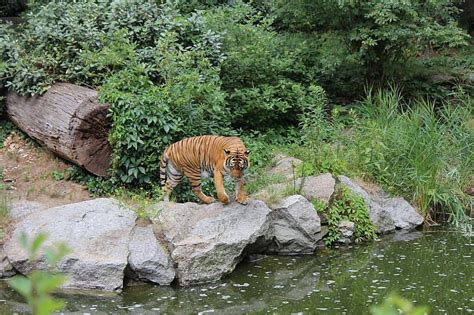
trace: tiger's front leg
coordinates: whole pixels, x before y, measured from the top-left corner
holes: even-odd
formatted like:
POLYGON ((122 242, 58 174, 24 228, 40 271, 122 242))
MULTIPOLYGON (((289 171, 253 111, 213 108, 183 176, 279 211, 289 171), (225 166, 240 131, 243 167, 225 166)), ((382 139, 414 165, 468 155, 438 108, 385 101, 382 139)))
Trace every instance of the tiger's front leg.
POLYGON ((203 202, 206 204, 209 204, 215 202, 214 198, 208 196, 203 193, 201 189, 201 181, 200 174, 196 174, 189 172, 185 171, 185 175, 188 179, 190 183, 192 188, 192 192, 203 202))
POLYGON ((236 195, 236 201, 241 204, 246 205, 248 202, 248 197, 244 190, 244 181, 243 177, 236 179, 235 193, 236 195))
POLYGON ((224 179, 222 174, 219 170, 215 170, 214 173, 214 184, 216 189, 218 200, 227 205, 230 201, 228 196, 225 191, 224 184, 224 179))

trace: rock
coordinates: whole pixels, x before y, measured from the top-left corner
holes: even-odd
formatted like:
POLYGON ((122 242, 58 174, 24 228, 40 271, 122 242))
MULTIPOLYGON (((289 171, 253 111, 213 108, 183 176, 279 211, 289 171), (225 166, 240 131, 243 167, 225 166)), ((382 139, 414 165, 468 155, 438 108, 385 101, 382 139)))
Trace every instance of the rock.
POLYGON ((16 274, 16 270, 14 269, 5 253, 5 252, 2 245, 0 245, 0 278, 5 278, 14 276, 16 274))
POLYGON ((347 220, 343 220, 339 222, 339 239, 336 241, 337 243, 348 244, 352 243, 354 240, 355 226, 354 222, 352 222, 347 220))
POLYGON ((296 254, 310 254, 314 252, 317 243, 322 237, 320 219, 313 205, 301 195, 294 195, 286 198, 274 207, 269 217, 270 223, 270 229, 269 234, 273 241, 267 250, 270 253, 274 253, 291 255, 296 254))
POLYGON ((281 195, 285 195, 289 190, 294 194, 302 194, 306 199, 310 200, 318 199, 327 205, 331 196, 334 192, 336 181, 330 173, 326 173, 316 176, 312 176, 296 179, 298 180, 286 183, 274 184, 269 186, 262 191, 255 194, 254 197, 258 198, 266 196, 271 192, 281 195))
POLYGON ((18 244, 17 239, 24 232, 30 240, 41 232, 49 235, 42 248, 49 247, 58 242, 64 242, 72 251, 59 262, 57 269, 65 274, 67 278, 64 288, 83 289, 95 289, 109 291, 120 290, 123 285, 124 270, 127 263, 130 234, 135 224, 136 217, 135 213, 128 209, 119 205, 115 200, 102 198, 52 208, 30 214, 22 218, 16 225, 11 238, 5 243, 5 251, 12 265, 23 274, 27 274, 34 269, 47 269, 47 263, 43 251, 37 261, 32 262, 28 260, 27 254, 18 244))
POLYGON ((270 169, 266 174, 271 175, 281 176, 285 180, 291 180, 295 177, 296 171, 296 167, 304 162, 294 157, 289 157, 282 154, 277 154, 274 159, 276 165, 270 169))
POLYGON ((352 181, 346 176, 339 176, 338 181, 347 187, 354 193, 361 196, 369 210, 369 215, 371 220, 377 227, 379 233, 383 233, 390 232, 396 229, 412 229, 422 224, 423 222, 423 218, 407 201, 402 198, 390 198, 383 192, 378 192, 371 195, 360 186, 352 181))
POLYGON ((21 200, 13 202, 10 205, 10 210, 9 215, 12 220, 18 220, 32 213, 38 212, 43 210, 47 208, 46 206, 38 202, 25 200, 21 200))
POLYGON ((130 267, 141 280, 146 280, 163 285, 168 285, 175 279, 175 271, 168 249, 157 240, 154 234, 152 224, 145 227, 136 226, 133 230, 129 247, 129 254, 128 261, 130 267))
POLYGON ((258 251, 268 243, 267 234, 269 227, 268 215, 271 211, 262 201, 250 200, 247 206, 236 203, 225 205, 217 202, 209 205, 201 205, 193 203, 182 204, 161 202, 157 204, 157 208, 163 209, 157 222, 162 228, 164 239, 170 243, 171 256, 176 266, 178 280, 181 285, 188 285, 215 281, 234 270, 235 266, 248 254, 258 251))
MULTIPOLYGON (((305 197, 309 200, 318 199, 328 205, 329 200, 334 192, 336 182, 331 173, 325 173, 317 176, 312 176, 301 179, 303 181, 302 194, 305 197)), ((297 184, 300 185, 300 183, 297 184)))
POLYGON ((391 217, 394 222, 395 228, 400 229, 406 229, 410 230, 415 228, 423 223, 423 218, 404 198, 399 197, 393 198, 385 199, 383 203, 383 207, 387 212, 391 214, 391 217))

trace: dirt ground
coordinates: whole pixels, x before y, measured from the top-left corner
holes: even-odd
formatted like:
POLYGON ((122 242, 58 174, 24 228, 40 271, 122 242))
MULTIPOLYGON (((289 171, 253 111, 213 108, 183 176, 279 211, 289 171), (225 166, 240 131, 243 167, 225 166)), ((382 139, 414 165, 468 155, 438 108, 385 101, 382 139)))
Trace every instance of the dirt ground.
POLYGON ((92 199, 85 187, 75 183, 60 178, 66 168, 71 165, 50 153, 37 145, 30 140, 23 139, 13 132, 4 140, 4 147, 0 149, 0 186, 0 190, 6 194, 10 203, 13 203, 24 200, 39 202, 46 207, 50 207, 92 199))

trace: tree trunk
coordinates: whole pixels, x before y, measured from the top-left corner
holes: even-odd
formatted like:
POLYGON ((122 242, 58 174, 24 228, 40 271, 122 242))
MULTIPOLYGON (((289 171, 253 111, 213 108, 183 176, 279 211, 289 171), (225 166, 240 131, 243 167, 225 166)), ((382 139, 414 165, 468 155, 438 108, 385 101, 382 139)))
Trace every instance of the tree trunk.
POLYGON ((99 104, 97 98, 97 92, 91 89, 67 83, 56 83, 43 96, 35 97, 23 97, 13 93, 8 94, 6 103, 7 107, 7 112, 11 120, 22 130, 47 148, 61 157, 74 163, 84 168, 95 175, 104 176, 110 164, 111 148, 107 140, 109 128, 109 122, 106 116, 108 111, 108 104, 99 104))

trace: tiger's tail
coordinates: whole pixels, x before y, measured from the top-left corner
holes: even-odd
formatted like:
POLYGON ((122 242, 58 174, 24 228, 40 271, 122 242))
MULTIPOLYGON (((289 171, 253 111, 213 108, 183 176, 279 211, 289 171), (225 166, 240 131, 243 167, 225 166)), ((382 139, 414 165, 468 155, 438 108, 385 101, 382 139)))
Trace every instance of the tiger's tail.
POLYGON ((167 150, 165 150, 162 155, 160 159, 160 184, 163 188, 165 186, 167 178, 167 169, 169 158, 167 152, 167 150))

